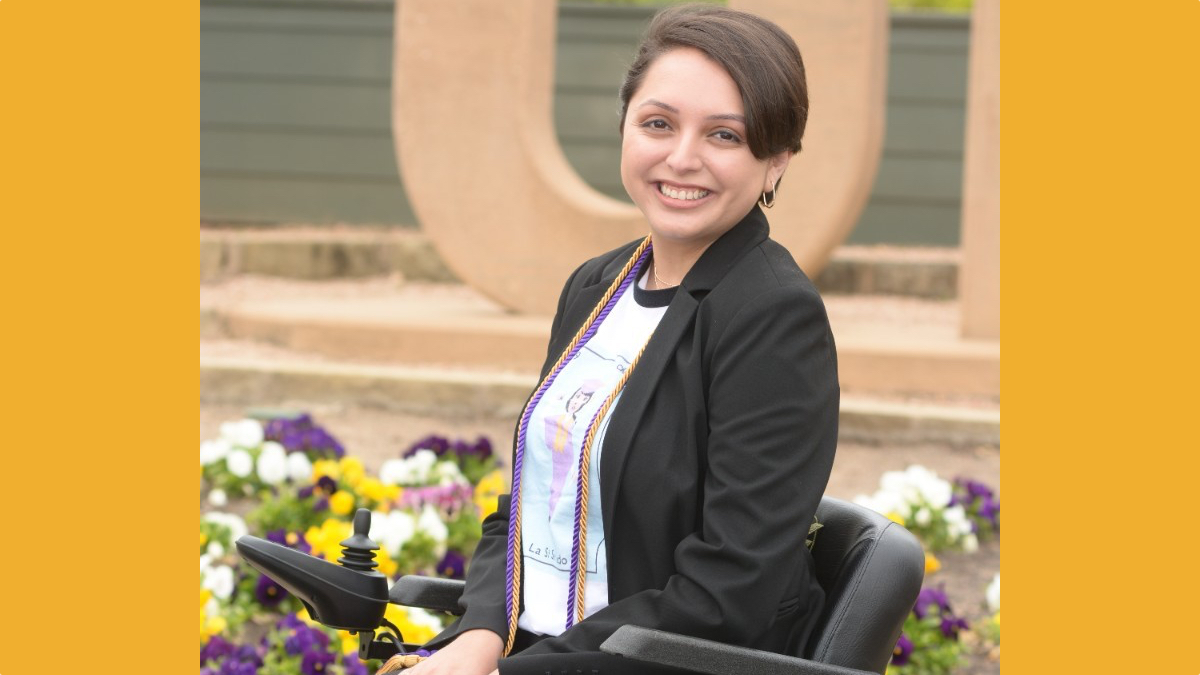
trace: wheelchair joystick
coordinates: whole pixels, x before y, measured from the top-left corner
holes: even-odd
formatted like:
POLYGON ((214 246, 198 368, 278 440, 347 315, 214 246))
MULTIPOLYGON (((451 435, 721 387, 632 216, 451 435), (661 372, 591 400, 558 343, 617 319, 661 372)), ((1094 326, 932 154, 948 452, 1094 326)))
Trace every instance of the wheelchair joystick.
POLYGON ((375 551, 379 550, 379 546, 369 538, 368 534, 370 527, 371 515, 370 511, 364 508, 359 508, 356 513, 353 520, 353 535, 339 543, 343 548, 343 556, 339 558, 337 562, 345 567, 363 572, 373 572, 378 565, 375 559, 375 551))

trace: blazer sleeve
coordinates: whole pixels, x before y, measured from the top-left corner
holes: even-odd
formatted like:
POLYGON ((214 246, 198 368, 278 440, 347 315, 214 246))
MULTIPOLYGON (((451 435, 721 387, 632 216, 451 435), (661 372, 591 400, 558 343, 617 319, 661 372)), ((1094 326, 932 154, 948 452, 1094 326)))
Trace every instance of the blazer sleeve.
MULTIPOLYGON (((662 589, 648 589, 618 600, 557 637, 547 639, 500 663, 518 673, 546 654, 595 650, 620 625, 633 624, 734 644, 751 645, 770 628, 789 585, 794 587, 797 575, 812 580, 811 559, 802 543, 827 483, 836 446, 839 396, 834 345, 823 304, 812 287, 781 286, 762 294, 737 311, 718 337, 709 370, 707 470, 703 479, 702 528, 680 541, 674 550, 676 572, 662 589)), ((804 583, 802 593, 813 586, 804 583)))

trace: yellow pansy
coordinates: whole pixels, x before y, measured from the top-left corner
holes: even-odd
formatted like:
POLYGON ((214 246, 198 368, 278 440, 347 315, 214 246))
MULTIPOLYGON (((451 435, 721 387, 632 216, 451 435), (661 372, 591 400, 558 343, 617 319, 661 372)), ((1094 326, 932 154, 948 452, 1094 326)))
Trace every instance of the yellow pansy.
POLYGON ((305 607, 303 607, 296 612, 296 616, 307 625, 314 627, 322 626, 322 624, 311 617, 305 607))
POLYGON ((940 562, 931 552, 925 552, 925 573, 930 574, 938 571, 942 567, 940 562))
POLYGON ((338 464, 342 480, 352 487, 356 487, 359 482, 363 479, 365 472, 362 462, 358 458, 351 456, 345 456, 340 460, 338 464))
POLYGON ((894 512, 890 512, 884 515, 890 520, 902 526, 906 526, 906 523, 904 517, 898 513, 894 512))
POLYGON ((328 476, 336 481, 340 478, 340 473, 339 464, 336 460, 322 459, 313 463, 312 481, 315 483, 323 476, 328 476))
POLYGON ((218 615, 211 617, 207 616, 206 607, 212 596, 211 591, 201 588, 200 591, 200 644, 203 645, 214 635, 221 633, 226 629, 227 623, 224 617, 218 615))
POLYGON ((385 618, 397 627, 403 635, 405 642, 417 644, 424 644, 436 636, 437 632, 428 626, 414 623, 410 620, 406 611, 398 605, 389 604, 385 612, 385 618))
POLYGON ((355 500, 352 494, 344 490, 339 490, 329 498, 329 503, 330 509, 334 514, 344 516, 349 515, 354 508, 355 500))
POLYGON ((359 637, 347 631, 339 630, 338 635, 340 639, 341 649, 342 654, 346 655, 357 654, 359 643, 359 637))
POLYGON ((475 488, 474 497, 474 502, 479 511, 479 516, 481 520, 495 512, 498 506, 498 497, 505 489, 504 473, 498 469, 484 476, 475 488))
POLYGON ((391 577, 398 571, 398 563, 392 559, 386 548, 381 548, 375 554, 375 558, 378 564, 378 571, 386 576, 391 577))
POLYGON ((207 535, 202 531, 200 533, 200 550, 203 551, 208 541, 207 535))
POLYGON ((388 506, 400 496, 401 488, 395 485, 386 485, 377 479, 369 476, 364 478, 354 487, 359 494, 374 504, 380 505, 385 512, 388 506))
POLYGON ((352 535, 352 527, 351 523, 334 518, 329 518, 319 527, 315 526, 308 528, 304 535, 306 542, 310 545, 312 555, 321 556, 334 563, 342 554, 341 541, 352 535))

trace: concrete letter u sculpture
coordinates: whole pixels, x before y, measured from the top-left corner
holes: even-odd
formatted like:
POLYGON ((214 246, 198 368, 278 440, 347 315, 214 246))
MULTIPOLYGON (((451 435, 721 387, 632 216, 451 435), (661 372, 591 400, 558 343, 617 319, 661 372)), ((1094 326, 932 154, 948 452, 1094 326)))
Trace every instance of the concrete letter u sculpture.
MULTIPOLYGON (((583 260, 647 233, 648 227, 635 207, 612 199, 588 187, 566 161, 554 132, 552 91, 557 3, 553 0, 397 0, 392 127, 406 191, 422 228, 451 269, 467 283, 508 308, 531 314, 552 314, 563 280, 583 260)), ((785 175, 776 207, 770 213, 773 236, 791 250, 804 270, 814 276, 857 221, 873 183, 883 142, 888 15, 885 0, 732 0, 729 5, 769 17, 794 36, 806 60, 812 109, 802 151, 785 175)))

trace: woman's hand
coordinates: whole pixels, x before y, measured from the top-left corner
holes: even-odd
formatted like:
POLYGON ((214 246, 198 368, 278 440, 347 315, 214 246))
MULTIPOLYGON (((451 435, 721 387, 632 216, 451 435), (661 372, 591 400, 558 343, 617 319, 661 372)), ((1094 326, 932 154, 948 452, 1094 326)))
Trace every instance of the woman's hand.
POLYGON ((503 652, 503 642, 499 635, 487 629, 476 629, 464 632, 454 639, 450 644, 436 652, 430 657, 407 671, 408 675, 496 675, 498 661, 503 652))

